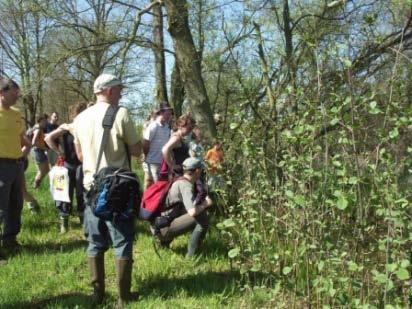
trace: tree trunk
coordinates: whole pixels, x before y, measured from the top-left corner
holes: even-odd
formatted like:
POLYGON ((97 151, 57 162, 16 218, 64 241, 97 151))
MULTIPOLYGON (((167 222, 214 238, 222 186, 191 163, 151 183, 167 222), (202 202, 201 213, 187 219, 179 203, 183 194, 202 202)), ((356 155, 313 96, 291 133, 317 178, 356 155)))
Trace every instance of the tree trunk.
POLYGON ((177 62, 177 60, 175 60, 175 62, 171 78, 171 106, 173 107, 176 118, 182 115, 182 107, 184 99, 185 94, 184 87, 180 74, 179 66, 177 62))
POLYGON ((154 46, 153 50, 155 58, 155 78, 156 82, 155 89, 155 96, 158 103, 163 101, 168 102, 167 88, 166 83, 166 74, 164 48, 163 23, 163 17, 162 6, 159 4, 153 6, 153 35, 155 48, 154 46))
POLYGON ((187 97, 195 113, 195 117, 200 126, 204 127, 211 136, 216 136, 216 127, 214 122, 210 104, 202 76, 199 56, 195 48, 192 36, 189 27, 187 1, 183 0, 166 0, 165 3, 168 15, 168 29, 172 37, 174 44, 176 56, 187 97))

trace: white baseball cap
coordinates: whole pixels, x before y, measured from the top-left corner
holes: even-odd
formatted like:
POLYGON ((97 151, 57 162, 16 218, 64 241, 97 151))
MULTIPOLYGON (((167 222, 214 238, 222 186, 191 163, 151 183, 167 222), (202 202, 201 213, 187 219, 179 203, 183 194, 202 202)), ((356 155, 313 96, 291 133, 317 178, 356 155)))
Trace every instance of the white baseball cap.
POLYGON ((120 85, 124 87, 124 85, 122 81, 114 75, 110 74, 103 73, 96 78, 93 89, 95 94, 99 93, 104 90, 108 88, 120 85))

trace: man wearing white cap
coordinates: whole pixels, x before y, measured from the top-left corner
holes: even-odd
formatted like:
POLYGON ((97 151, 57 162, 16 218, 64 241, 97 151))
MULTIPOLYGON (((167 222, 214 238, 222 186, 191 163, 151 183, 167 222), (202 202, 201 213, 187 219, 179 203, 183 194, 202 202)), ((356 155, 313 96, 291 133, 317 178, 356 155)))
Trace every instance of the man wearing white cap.
MULTIPOLYGON (((121 221, 121 223, 100 219, 94 215, 86 200, 86 205, 84 222, 88 243, 87 254, 92 277, 92 285, 94 289, 93 299, 97 303, 103 303, 105 289, 104 254, 112 243, 116 260, 116 270, 119 295, 119 306, 131 300, 130 289, 131 285, 132 259, 132 249, 135 232, 133 219, 121 221)), ((109 74, 102 74, 94 81, 94 92, 97 99, 95 104, 78 115, 74 122, 74 132, 76 152, 83 165, 84 177, 83 185, 86 191, 90 190, 97 164, 97 159, 104 130, 102 124, 106 112, 110 105, 118 106, 124 84, 116 76, 109 74)), ((127 151, 133 156, 139 157, 141 153, 141 144, 138 139, 135 126, 126 108, 120 108, 117 113, 99 166, 99 170, 107 166, 130 169, 127 151)))

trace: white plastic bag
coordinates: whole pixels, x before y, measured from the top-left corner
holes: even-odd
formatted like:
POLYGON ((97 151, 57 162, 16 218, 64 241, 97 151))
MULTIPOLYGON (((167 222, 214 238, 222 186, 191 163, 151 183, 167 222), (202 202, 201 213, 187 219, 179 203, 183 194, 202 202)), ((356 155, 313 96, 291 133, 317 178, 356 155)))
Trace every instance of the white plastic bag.
POLYGON ((53 199, 56 201, 70 202, 69 191, 69 182, 68 169, 63 166, 59 166, 55 165, 49 172, 50 182, 50 189, 53 199))

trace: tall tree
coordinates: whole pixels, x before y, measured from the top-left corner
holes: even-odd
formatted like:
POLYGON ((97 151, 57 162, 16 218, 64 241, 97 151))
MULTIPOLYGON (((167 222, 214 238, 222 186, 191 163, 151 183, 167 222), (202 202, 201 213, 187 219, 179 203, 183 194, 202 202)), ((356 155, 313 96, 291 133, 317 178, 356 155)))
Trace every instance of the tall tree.
POLYGON ((195 48, 188 21, 188 14, 187 1, 183 0, 172 1, 166 0, 165 4, 168 15, 168 29, 172 37, 174 44, 177 62, 179 66, 180 73, 185 89, 187 97, 190 102, 191 106, 195 112, 195 116, 200 125, 204 126, 212 136, 216 136, 216 128, 210 106, 209 100, 202 75, 199 55, 195 48))

